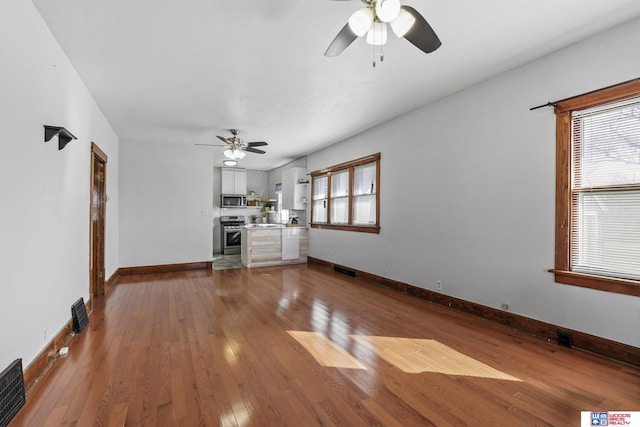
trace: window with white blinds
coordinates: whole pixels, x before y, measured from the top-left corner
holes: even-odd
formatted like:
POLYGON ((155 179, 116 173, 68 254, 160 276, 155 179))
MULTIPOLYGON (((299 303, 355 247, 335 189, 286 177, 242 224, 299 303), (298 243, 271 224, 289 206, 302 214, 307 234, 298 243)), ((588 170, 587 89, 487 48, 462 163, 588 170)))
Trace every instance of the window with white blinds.
POLYGON ((570 253, 571 271, 613 277, 640 280, 640 97, 578 111, 573 111, 571 115, 571 244, 570 253))
POLYGON ((313 201, 311 215, 312 219, 311 228, 326 228, 373 233, 379 233, 379 195, 380 153, 372 155, 317 171, 311 172, 313 201))

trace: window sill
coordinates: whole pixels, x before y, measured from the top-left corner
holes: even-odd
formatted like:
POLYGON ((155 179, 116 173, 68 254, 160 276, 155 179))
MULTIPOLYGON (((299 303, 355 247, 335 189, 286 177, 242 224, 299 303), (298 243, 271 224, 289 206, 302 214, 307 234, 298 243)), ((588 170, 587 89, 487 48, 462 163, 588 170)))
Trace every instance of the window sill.
POLYGON ((555 282, 559 283, 583 287, 610 292, 630 295, 635 296, 640 296, 640 281, 587 274, 554 269, 548 271, 555 274, 555 282))
POLYGON ((310 228, 325 229, 331 229, 336 230, 349 231, 369 233, 380 234, 380 226, 368 226, 346 225, 340 225, 321 223, 312 223, 310 228))

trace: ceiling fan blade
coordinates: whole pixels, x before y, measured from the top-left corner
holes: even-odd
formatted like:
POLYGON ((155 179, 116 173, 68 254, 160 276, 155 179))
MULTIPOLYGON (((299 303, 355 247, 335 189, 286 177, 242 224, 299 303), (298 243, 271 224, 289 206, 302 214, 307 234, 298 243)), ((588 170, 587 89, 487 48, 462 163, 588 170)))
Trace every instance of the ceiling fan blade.
POLYGON ((228 140, 225 138, 221 136, 217 136, 217 138, 218 138, 224 142, 228 144, 228 140))
POLYGON ((259 142, 250 142, 246 143, 247 147, 265 146, 269 144, 266 142, 261 141, 259 142))
POLYGON ((323 56, 334 57, 339 55, 343 51, 357 38, 357 35, 350 29, 348 22, 337 35, 329 46, 323 56))
POLYGON ((430 53, 441 47, 441 42, 435 32, 422 15, 413 8, 409 6, 402 6, 403 9, 415 18, 414 24, 404 36, 410 42, 425 53, 430 53))
POLYGON ((265 154, 266 152, 262 150, 251 147, 246 147, 244 151, 261 154, 265 154))
POLYGON ((201 146, 218 147, 225 147, 228 145, 212 144, 208 144, 196 143, 193 145, 197 146, 201 146))

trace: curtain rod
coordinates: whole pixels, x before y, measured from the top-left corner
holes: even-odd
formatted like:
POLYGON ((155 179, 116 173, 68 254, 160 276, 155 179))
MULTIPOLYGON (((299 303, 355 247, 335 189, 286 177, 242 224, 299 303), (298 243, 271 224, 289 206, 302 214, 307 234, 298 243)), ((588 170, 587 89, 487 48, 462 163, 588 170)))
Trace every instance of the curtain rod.
POLYGON ((556 108, 558 103, 563 102, 568 100, 597 92, 608 89, 618 86, 638 81, 640 81, 640 78, 636 78, 624 82, 609 86, 600 89, 594 90, 578 95, 573 96, 559 100, 551 102, 530 108, 530 111, 545 107, 552 106, 556 108))

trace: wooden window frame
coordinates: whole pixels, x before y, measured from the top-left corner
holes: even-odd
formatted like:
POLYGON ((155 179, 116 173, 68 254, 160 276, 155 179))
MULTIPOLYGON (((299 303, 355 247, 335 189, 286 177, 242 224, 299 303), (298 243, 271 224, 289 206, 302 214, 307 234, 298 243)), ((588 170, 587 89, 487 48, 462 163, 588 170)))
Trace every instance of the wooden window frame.
POLYGON ((380 162, 381 154, 377 153, 362 158, 332 166, 328 168, 311 172, 311 218, 311 228, 326 229, 371 233, 380 234, 380 162), (358 166, 376 162, 376 218, 375 225, 357 225, 353 224, 353 199, 354 169, 358 166), (331 224, 332 178, 332 173, 345 170, 349 171, 348 221, 348 224, 331 224), (327 176, 327 222, 323 223, 313 222, 313 196, 315 188, 315 179, 322 176, 327 176))
POLYGON ((572 163, 571 152, 571 112, 640 96, 640 80, 635 80, 560 101, 555 104, 556 122, 556 195, 555 244, 555 268, 550 270, 555 276, 555 281, 559 283, 636 296, 640 296, 640 281, 636 280, 589 274, 579 273, 571 271, 572 202, 571 197, 572 163))

